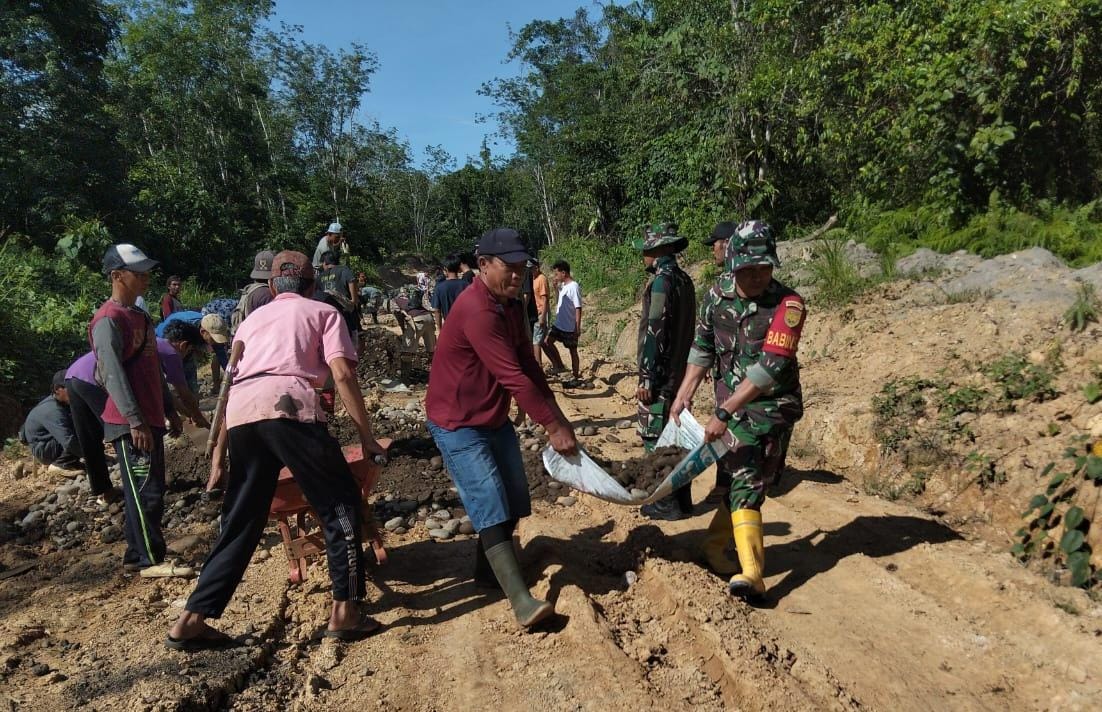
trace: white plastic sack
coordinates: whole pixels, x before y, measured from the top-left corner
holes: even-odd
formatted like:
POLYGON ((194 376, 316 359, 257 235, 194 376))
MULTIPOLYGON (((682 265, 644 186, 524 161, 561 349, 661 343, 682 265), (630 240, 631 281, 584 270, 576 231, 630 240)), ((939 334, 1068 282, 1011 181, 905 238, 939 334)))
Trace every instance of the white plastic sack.
POLYGON ((670 421, 660 437, 659 444, 669 435, 670 444, 695 443, 690 451, 658 486, 652 494, 644 499, 636 499, 618 482, 594 461, 580 447, 578 455, 568 458, 564 457, 548 446, 541 453, 546 470, 556 480, 568 485, 574 489, 612 503, 638 506, 656 501, 668 495, 674 490, 689 483, 729 450, 721 441, 703 444, 703 429, 687 410, 681 414, 682 425, 678 427, 670 421))
POLYGON ((704 429, 690 412, 686 409, 681 412, 679 416, 681 422, 679 426, 672 418, 668 421, 656 443, 656 447, 677 446, 687 450, 694 450, 704 442, 704 429))
POLYGON ((605 471, 579 446, 578 454, 568 458, 561 455, 548 445, 541 454, 545 468, 554 479, 568 485, 574 489, 616 504, 638 504, 639 500, 634 499, 629 492, 605 471))

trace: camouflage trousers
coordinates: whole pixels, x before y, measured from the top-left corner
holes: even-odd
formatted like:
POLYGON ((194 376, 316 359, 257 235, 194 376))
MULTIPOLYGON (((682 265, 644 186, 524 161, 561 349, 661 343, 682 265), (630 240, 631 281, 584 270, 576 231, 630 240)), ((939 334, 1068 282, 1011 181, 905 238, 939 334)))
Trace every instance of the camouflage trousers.
POLYGON ((717 464, 717 483, 729 478, 730 484, 728 499, 730 510, 745 509, 759 510, 764 502, 767 486, 773 483, 783 467, 788 445, 795 422, 802 416, 802 404, 796 399, 783 398, 775 400, 761 400, 753 402, 734 415, 723 440, 731 449, 717 464))
POLYGON ((656 393, 654 401, 648 405, 638 402, 637 411, 637 430, 643 442, 644 448, 649 452, 653 449, 655 444, 665 427, 669 418, 670 407, 675 393, 669 393, 656 393))

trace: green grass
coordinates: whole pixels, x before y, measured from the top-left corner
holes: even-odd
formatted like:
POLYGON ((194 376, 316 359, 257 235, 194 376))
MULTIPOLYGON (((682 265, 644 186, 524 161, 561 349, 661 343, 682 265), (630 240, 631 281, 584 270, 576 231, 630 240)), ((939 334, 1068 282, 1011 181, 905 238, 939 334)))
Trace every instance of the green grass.
POLYGON ((1085 330, 1089 323, 1097 323, 1101 307, 1093 285, 1079 280, 1075 301, 1064 315, 1064 322, 1071 330, 1076 332, 1085 330))
POLYGON ((814 301, 829 307, 846 305, 864 292, 894 275, 894 260, 881 260, 881 275, 867 277, 860 274, 845 252, 845 245, 850 236, 846 230, 836 229, 830 231, 816 243, 809 266, 813 283, 816 289, 814 301))

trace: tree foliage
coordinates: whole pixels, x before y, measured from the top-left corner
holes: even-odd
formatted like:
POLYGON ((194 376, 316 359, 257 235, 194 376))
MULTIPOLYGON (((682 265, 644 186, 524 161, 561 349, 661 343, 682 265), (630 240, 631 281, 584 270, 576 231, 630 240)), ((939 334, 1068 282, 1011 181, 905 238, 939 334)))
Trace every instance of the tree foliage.
POLYGON ((548 221, 567 233, 620 235, 658 218, 674 219, 699 235, 718 217, 764 216, 779 224, 812 224, 836 212, 851 216, 922 207, 944 232, 958 230, 990 209, 1045 213, 1062 204, 1074 208, 1099 197, 1100 122, 1097 110, 1102 66, 1092 51, 1102 29, 1099 4, 1082 0, 973 0, 851 3, 798 0, 644 0, 625 6, 606 5, 598 18, 581 9, 570 19, 531 22, 515 35, 511 55, 526 68, 519 77, 488 82, 482 90, 497 101, 506 130, 515 138, 519 151, 542 168, 553 207, 548 221))

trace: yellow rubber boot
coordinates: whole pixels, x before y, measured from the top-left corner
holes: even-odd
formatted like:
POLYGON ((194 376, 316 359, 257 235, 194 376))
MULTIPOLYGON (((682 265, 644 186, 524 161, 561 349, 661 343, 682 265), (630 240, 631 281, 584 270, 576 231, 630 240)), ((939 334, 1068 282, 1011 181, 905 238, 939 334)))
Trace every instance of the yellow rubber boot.
POLYGON ((733 532, 742 572, 731 577, 728 588, 732 595, 745 599, 762 597, 766 590, 763 578, 764 566, 764 549, 761 511, 746 509, 740 509, 731 513, 733 532))
POLYGON ((732 521, 726 509, 721 507, 716 510, 707 530, 702 549, 708 565, 715 572, 724 576, 731 576, 739 571, 739 565, 727 556, 726 547, 733 537, 732 521))

